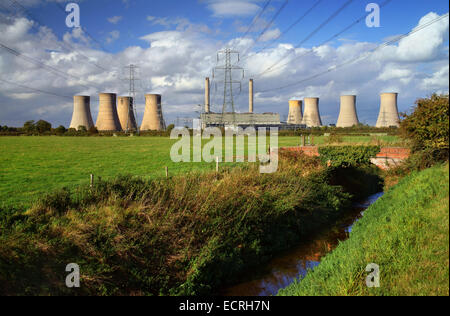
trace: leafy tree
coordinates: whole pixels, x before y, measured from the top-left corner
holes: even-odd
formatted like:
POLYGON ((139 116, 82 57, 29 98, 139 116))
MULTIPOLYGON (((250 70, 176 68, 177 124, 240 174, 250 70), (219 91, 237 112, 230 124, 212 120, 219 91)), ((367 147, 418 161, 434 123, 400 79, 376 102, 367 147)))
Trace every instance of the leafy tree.
POLYGON ((79 126, 78 127, 78 131, 81 132, 87 132, 87 128, 85 126, 81 125, 79 126))
POLYGON ((169 124, 171 125, 167 126, 167 131, 170 135, 171 131, 175 128, 175 125, 173 124, 169 124))
POLYGON ((25 122, 23 127, 23 131, 28 134, 31 134, 35 132, 36 131, 36 127, 34 119, 29 121, 25 122))
POLYGON ((66 128, 63 126, 62 125, 58 126, 55 130, 56 134, 61 135, 65 133, 66 132, 66 128))
POLYGON ((94 126, 93 126, 89 128, 88 132, 90 135, 94 135, 99 133, 97 128, 94 126))
POLYGON ((39 120, 35 125, 36 126, 36 130, 41 134, 51 131, 52 125, 48 122, 43 120, 39 120))
POLYGON ((423 150, 430 150, 444 152, 448 154, 449 148, 449 96, 433 94, 430 98, 419 99, 416 101, 413 113, 409 115, 403 114, 404 119, 401 123, 400 129, 402 137, 409 139, 412 143, 413 152, 417 152, 423 150))

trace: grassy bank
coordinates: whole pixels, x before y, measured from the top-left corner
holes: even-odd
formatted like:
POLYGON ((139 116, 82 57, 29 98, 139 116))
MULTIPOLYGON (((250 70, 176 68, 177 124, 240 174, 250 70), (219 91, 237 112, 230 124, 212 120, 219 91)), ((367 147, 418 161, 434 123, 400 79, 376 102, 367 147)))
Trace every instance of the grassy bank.
POLYGON ((449 295, 449 168, 447 163, 445 166, 437 166, 421 172, 415 172, 403 179, 365 212, 364 216, 354 227, 349 239, 338 246, 336 250, 325 258, 317 268, 303 279, 280 291, 279 295, 449 295), (365 279, 368 274, 365 269, 370 262, 380 265, 380 288, 366 288, 365 279))
POLYGON ((210 294, 220 286, 233 281, 240 272, 265 261, 277 252, 291 246, 304 236, 336 220, 349 206, 352 199, 351 188, 358 182, 357 188, 378 189, 378 179, 373 169, 354 171, 350 181, 343 179, 343 186, 330 185, 332 174, 320 164, 318 159, 288 155, 280 160, 279 172, 262 176, 254 165, 231 169, 221 174, 218 179, 214 173, 192 174, 165 179, 148 179, 125 177, 99 183, 92 189, 86 186, 56 192, 43 198, 25 214, 0 211, 0 294, 34 294, 125 295, 210 294), (70 263, 78 263, 81 269, 81 289, 69 289, 65 287, 65 266, 70 263))

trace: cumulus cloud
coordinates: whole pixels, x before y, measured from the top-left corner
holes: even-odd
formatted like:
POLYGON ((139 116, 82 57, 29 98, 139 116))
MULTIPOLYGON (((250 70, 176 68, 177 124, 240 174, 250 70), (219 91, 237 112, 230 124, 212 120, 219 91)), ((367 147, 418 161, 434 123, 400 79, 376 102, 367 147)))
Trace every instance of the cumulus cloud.
MULTIPOLYGON (((28 90, 22 87, 5 83, 0 83, 0 125, 20 126, 27 120, 45 119, 56 125, 69 125, 73 103, 71 97, 77 94, 92 95, 91 107, 94 121, 98 110, 98 92, 114 92, 120 95, 126 95, 128 91, 124 67, 130 64, 138 64, 138 97, 137 101, 138 119, 143 119, 144 93, 161 93, 163 97, 163 112, 169 124, 179 117, 195 117, 196 105, 203 103, 204 77, 211 75, 211 68, 217 65, 216 50, 229 46, 243 52, 255 42, 249 38, 233 38, 227 44, 205 35, 204 31, 186 19, 150 17, 148 22, 163 26, 168 29, 141 36, 142 45, 129 47, 115 54, 111 54, 98 49, 82 31, 75 29, 65 34, 61 41, 50 29, 41 27, 37 33, 31 31, 33 23, 25 18, 2 17, 0 20, 1 41, 24 54, 70 75, 69 80, 0 48, 0 78, 62 96, 58 97, 28 90)), ((240 65, 247 69, 242 92, 235 91, 236 106, 239 111, 244 111, 248 108, 247 81, 252 76, 255 80, 255 108, 257 112, 277 112, 284 116, 288 113, 288 99, 315 96, 320 97, 320 109, 325 123, 336 123, 339 107, 339 95, 344 94, 357 94, 358 114, 362 122, 375 124, 379 105, 379 93, 386 91, 399 91, 399 106, 401 111, 408 110, 416 98, 428 95, 433 92, 448 92, 448 38, 448 20, 443 20, 417 33, 418 36, 370 53, 367 58, 317 77, 315 75, 368 52, 378 44, 367 42, 344 42, 337 46, 326 45, 310 48, 296 48, 290 43, 282 43, 258 53, 251 52, 240 65), (286 58, 273 71, 257 76, 282 58, 286 58), (296 82, 302 83, 282 89, 273 89, 296 82), (420 49, 420 52, 408 52, 407 47, 420 49), (425 32, 429 38, 425 41, 421 32, 425 32), (314 78, 302 82, 306 78, 314 78)), ((223 89, 217 77, 212 80, 212 109, 219 112, 222 107, 223 89)), ((419 25, 435 15, 431 13, 418 21, 419 25)), ((111 39, 118 38, 119 34, 110 34, 111 39)))

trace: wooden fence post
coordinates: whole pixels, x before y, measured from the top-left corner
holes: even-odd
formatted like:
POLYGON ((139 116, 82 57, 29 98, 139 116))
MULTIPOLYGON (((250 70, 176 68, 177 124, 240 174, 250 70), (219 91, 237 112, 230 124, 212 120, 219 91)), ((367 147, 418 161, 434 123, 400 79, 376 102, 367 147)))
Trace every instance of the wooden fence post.
POLYGON ((92 174, 90 174, 90 187, 92 188, 94 185, 94 175, 92 174))
POLYGON ((168 180, 169 176, 169 173, 168 168, 166 165, 165 170, 166 177, 168 180))

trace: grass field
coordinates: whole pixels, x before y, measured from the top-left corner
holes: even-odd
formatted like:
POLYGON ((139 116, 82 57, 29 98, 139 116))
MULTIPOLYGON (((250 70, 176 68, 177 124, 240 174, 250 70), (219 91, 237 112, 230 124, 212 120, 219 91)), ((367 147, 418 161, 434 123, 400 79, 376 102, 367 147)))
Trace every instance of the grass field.
POLYGON ((391 296, 418 295, 449 295, 449 165, 437 166, 418 173, 414 173, 405 178, 368 209, 363 217, 354 227, 348 240, 340 244, 336 250, 325 258, 317 268, 303 279, 280 291, 280 295, 385 295, 391 296), (380 265, 380 288, 368 288, 365 284, 365 279, 368 274, 364 269, 370 262, 380 265))
MULTIPOLYGON (((170 158, 170 148, 175 141, 168 138, 152 137, 25 137, 0 137, 0 207, 23 204, 27 206, 32 201, 43 194, 64 186, 71 187, 88 182, 90 173, 106 179, 122 174, 128 174, 149 177, 161 177, 165 175, 164 166, 169 167, 170 174, 186 173, 192 170, 214 170, 215 163, 173 163, 170 158)), ((367 144, 376 140, 372 136, 345 136, 341 138, 344 143, 359 144, 367 144)), ((298 146, 300 142, 300 137, 279 137, 279 146, 298 146)), ((388 145, 398 143, 398 139, 394 136, 380 136, 379 140, 388 145)), ((323 144, 327 142, 327 137, 315 137, 313 141, 317 144, 323 144)))

